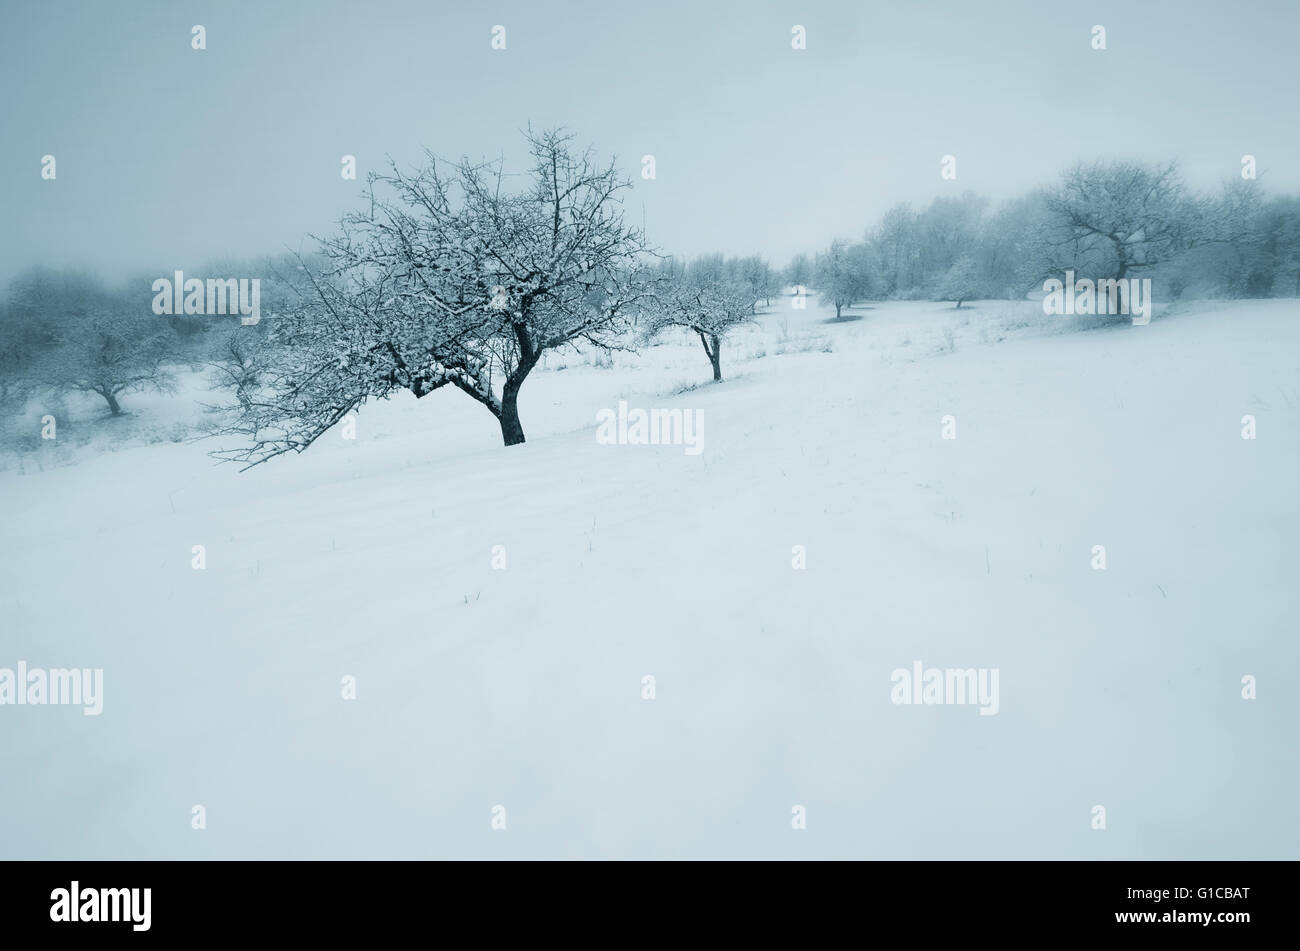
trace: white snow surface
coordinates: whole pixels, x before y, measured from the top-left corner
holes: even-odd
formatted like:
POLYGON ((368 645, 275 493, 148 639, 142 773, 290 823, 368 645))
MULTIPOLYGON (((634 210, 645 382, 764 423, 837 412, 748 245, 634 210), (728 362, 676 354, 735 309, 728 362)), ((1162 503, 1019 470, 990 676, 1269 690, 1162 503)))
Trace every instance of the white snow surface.
MULTIPOLYGON (((724 382, 714 385, 702 347, 685 337, 597 366, 593 355, 552 355, 521 392, 527 444, 506 449, 487 411, 451 389, 364 406, 353 442, 332 431, 312 450, 243 472, 208 458, 209 441, 45 446, 0 470, 0 666, 104 668, 104 713, 90 718, 74 707, 0 706, 0 858, 127 858, 1298 858, 1300 503, 1300 309, 1293 300, 1188 305, 1141 328, 1122 324, 1066 333, 1034 305, 897 303, 853 309, 859 320, 826 324, 826 307, 795 311, 786 297, 723 346, 724 382), (1000 669, 1000 711, 891 703, 891 671, 924 665, 1000 669), (618 403, 702 411, 704 447, 598 445, 595 413, 618 403), (207 570, 191 569, 192 545, 206 546, 207 570), (1243 415, 1257 417, 1258 439, 1241 439, 1243 415), (957 439, 940 439, 942 416, 956 417, 957 439), (793 545, 807 547, 807 570, 792 570, 793 545), (1257 677, 1258 699, 1242 699, 1242 676, 1257 677), (191 829, 191 807, 206 807, 207 829, 191 829), (793 806, 807 808, 807 830, 791 829, 793 806), (357 700, 341 699, 342 677, 356 677, 357 700), (1107 570, 1090 568, 1096 544, 1106 546, 1107 570), (1106 830, 1091 828, 1093 806, 1106 807, 1106 830), (656 699, 641 699, 643 676, 656 677, 656 699), (491 828, 495 805, 506 807, 506 831, 491 828), (507 569, 492 569, 495 545, 506 546, 507 569)), ((192 400, 126 396, 135 420, 189 406, 192 400)), ((123 421, 86 421, 99 433, 123 421)))

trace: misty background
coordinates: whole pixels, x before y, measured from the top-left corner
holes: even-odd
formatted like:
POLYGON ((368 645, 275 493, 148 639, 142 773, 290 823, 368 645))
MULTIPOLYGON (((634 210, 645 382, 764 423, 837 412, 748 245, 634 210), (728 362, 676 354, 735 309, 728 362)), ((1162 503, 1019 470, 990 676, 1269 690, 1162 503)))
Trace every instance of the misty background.
POLYGON ((199 268, 214 258, 266 254, 309 246, 305 234, 324 232, 359 199, 365 174, 392 158, 414 164, 426 147, 444 156, 501 157, 515 169, 525 156, 519 130, 563 125, 619 163, 637 185, 626 202, 656 244, 682 255, 763 253, 777 267, 838 237, 856 239, 893 204, 973 191, 996 202, 1051 181, 1079 159, 1117 157, 1156 162, 1176 158, 1190 187, 1209 189, 1239 174, 1241 155, 1254 154, 1269 192, 1294 192, 1300 184, 1300 107, 1294 95, 1294 43, 1300 8, 1285 0, 1237 8, 1210 2, 1043 4, 1034 2, 865 4, 854 2, 657 4, 614 11, 598 2, 462 4, 411 2, 39 4, 4 1, 0 34, 0 128, 0 284, 32 265, 89 267, 111 282, 127 274, 199 268), (945 153, 957 156, 958 180, 941 181, 938 161, 945 153), (48 153, 58 160, 58 180, 42 181, 39 161, 48 153), (358 181, 340 179, 340 156, 357 156, 358 181), (199 23, 207 30, 207 50, 191 50, 190 29, 199 23), (1108 27, 1105 52, 1089 46, 1094 23, 1108 27), (657 179, 640 180, 640 158, 655 155, 657 179), (507 50, 490 49, 490 30, 506 26, 507 50), (807 29, 807 50, 790 49, 794 24, 807 29))

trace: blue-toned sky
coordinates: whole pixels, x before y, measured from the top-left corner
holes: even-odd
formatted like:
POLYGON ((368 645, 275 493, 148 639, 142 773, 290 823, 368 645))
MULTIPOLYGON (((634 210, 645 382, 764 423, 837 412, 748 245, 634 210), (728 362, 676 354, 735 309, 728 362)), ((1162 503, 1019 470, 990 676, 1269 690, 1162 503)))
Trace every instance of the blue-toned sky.
POLYGON ((657 180, 638 182, 628 201, 656 244, 675 253, 763 253, 777 265, 838 235, 859 236, 891 203, 969 189, 1000 198, 1048 181, 1074 160, 1095 157, 1179 158, 1190 182, 1207 187, 1238 174, 1242 153, 1255 153, 1268 188, 1300 191, 1300 3, 1006 0, 927 2, 486 2, 173 2, 0 1, 0 281, 33 263, 85 265, 111 278, 296 247, 355 202, 361 184, 340 179, 340 156, 356 154, 362 175, 389 155, 408 163, 426 146, 441 154, 521 158, 520 128, 563 123, 637 175, 642 154, 656 156, 657 180), (938 160, 947 152, 958 157, 958 181, 940 181, 938 160), (46 153, 57 156, 57 180, 42 181, 39 162, 46 153), (1089 45, 1094 23, 1108 28, 1105 53, 1089 45), (207 27, 207 50, 190 49, 193 24, 207 27), (793 24, 807 27, 807 50, 790 49, 793 24), (494 24, 506 26, 507 50, 489 48, 494 24))

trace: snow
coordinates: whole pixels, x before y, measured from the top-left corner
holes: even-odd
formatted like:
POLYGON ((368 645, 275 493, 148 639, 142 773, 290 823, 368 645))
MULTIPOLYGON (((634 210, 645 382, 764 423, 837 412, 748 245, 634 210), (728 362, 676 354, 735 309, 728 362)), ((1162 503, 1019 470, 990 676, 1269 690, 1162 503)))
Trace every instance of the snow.
MULTIPOLYGON (((600 366, 591 354, 550 355, 521 391, 526 445, 503 449, 495 419, 451 389, 363 407, 354 442, 332 433, 309 451, 240 473, 205 456, 211 443, 98 440, 77 450, 48 446, 1 471, 0 665, 103 667, 104 714, 54 707, 0 707, 0 855, 6 858, 1292 858, 1300 851, 1295 696, 1300 447, 1300 325, 1294 300, 1186 306, 1139 328, 1120 324, 1082 331, 1027 304, 888 303, 850 311, 863 319, 827 324, 832 309, 785 300, 724 343, 721 385, 697 342, 686 336, 600 366), (924 665, 1000 669, 1000 710, 891 704, 891 670, 924 665), (705 450, 596 443, 596 413, 617 403, 703 412, 705 450), (807 570, 791 569, 792 545, 807 546, 807 570), (1258 439, 1240 438, 1244 414, 1258 418, 1258 439), (807 830, 791 830, 792 806, 807 807, 807 830), (1245 674, 1258 677, 1258 700, 1241 699, 1245 674), (1095 544, 1106 545, 1107 570, 1089 567, 1095 544), (942 416, 956 417, 957 439, 940 439, 942 416), (189 827, 194 804, 207 808, 207 829, 189 827), (491 829, 493 806, 506 806, 507 831, 491 829), (340 699, 343 676, 356 677, 357 700, 340 699), (1095 804, 1106 806, 1106 831, 1089 826, 1095 804), (641 699, 642 676, 656 677, 656 700, 641 699), (208 568, 191 569, 191 546, 202 544, 208 568), (492 569, 494 545, 506 546, 507 569, 492 569)), ((191 401, 126 397, 135 419, 191 401)))

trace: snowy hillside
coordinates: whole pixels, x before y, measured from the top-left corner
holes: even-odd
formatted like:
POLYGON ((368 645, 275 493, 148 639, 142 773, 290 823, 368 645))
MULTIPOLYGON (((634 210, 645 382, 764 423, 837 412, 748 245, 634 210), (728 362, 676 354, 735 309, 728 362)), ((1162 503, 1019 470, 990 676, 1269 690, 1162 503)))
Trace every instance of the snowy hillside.
POLYGON ((1063 333, 1030 304, 880 304, 830 324, 828 307, 796 311, 783 299, 724 345, 720 385, 697 341, 685 339, 612 359, 550 355, 519 401, 529 442, 506 450, 494 419, 452 388, 363 407, 353 441, 332 433, 309 451, 242 472, 208 458, 209 443, 134 444, 76 452, 51 446, 0 473, 2 665, 104 668, 103 715, 87 718, 75 707, 12 707, 0 721, 5 756, 1 851, 13 858, 404 857, 1285 858, 1300 851, 1300 816, 1295 812, 1300 518, 1300 318, 1294 300, 1197 305, 1149 324, 1063 333), (925 666, 999 669, 999 711, 891 703, 891 670, 925 666), (619 404, 702 413, 703 447, 598 444, 595 415, 619 404), (1242 676, 1258 678, 1258 700, 1242 700, 1242 676), (1106 807, 1105 832, 1089 827, 1094 805, 1106 807), (191 807, 202 804, 208 828, 191 830, 191 807), (795 805, 806 807, 807 831, 790 828, 795 805), (1106 570, 1092 569, 1094 545, 1106 546, 1106 570), (356 700, 341 698, 342 678, 356 677, 356 700), (1257 418, 1257 439, 1241 438, 1246 414, 1257 418), (954 416, 956 439, 941 439, 942 417, 954 416), (206 548, 206 569, 191 568, 194 545, 206 548), (805 546, 806 570, 792 568, 793 546, 805 546), (506 832, 491 828, 496 805, 505 806, 506 832))

